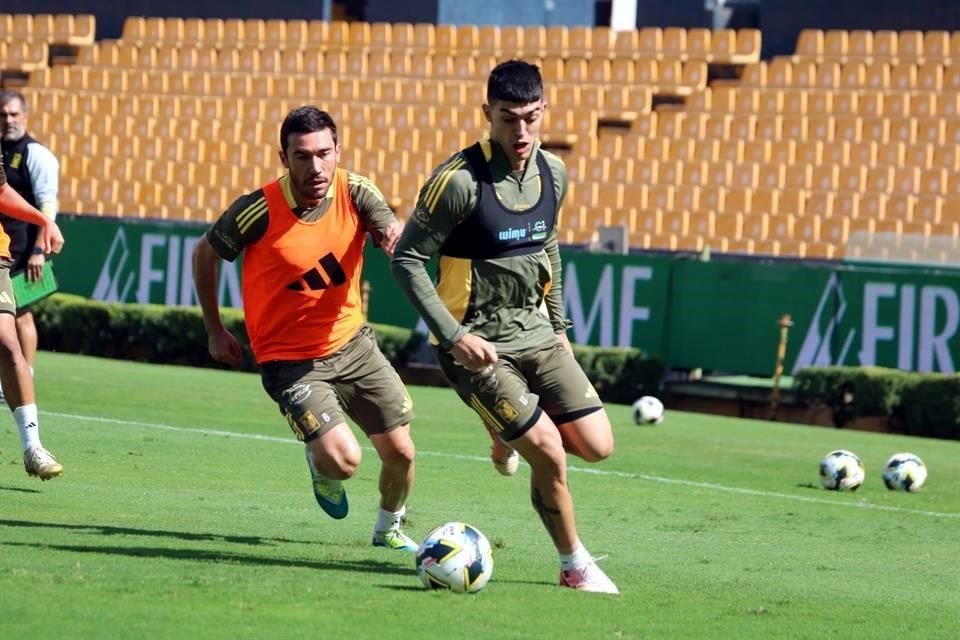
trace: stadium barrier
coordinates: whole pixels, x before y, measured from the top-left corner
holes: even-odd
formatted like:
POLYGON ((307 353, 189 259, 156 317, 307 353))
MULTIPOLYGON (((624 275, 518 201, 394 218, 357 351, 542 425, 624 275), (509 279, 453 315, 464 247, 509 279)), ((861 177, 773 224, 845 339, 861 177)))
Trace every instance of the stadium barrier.
MULTIPOLYGON (((704 262, 657 255, 620 256, 564 251, 564 295, 567 314, 574 324, 569 337, 576 343, 605 347, 634 347, 661 357, 670 368, 708 370, 768 376, 773 373, 779 339, 779 318, 788 313, 793 320, 786 352, 785 371, 791 373, 808 366, 881 366, 907 370, 954 373, 960 356, 960 283, 955 270, 845 263, 825 264, 782 262, 704 262)), ((56 260, 62 291, 100 300, 189 306, 197 304, 192 286, 191 251, 205 227, 184 223, 150 223, 101 218, 63 216, 61 225, 68 240, 67 250, 56 260)), ((369 320, 417 330, 419 319, 393 281, 385 255, 370 248, 365 269, 370 288, 369 320)), ((224 263, 219 282, 220 302, 225 307, 240 306, 239 265, 224 263)))

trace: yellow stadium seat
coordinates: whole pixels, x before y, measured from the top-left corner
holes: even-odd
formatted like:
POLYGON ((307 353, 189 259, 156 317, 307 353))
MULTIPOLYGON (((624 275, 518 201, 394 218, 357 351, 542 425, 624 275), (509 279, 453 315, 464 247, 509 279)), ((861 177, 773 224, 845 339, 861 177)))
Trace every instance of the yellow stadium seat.
POLYGON ((732 62, 740 64, 754 62, 759 60, 761 51, 761 30, 753 28, 742 28, 737 31, 737 35, 735 55, 732 62))
POLYGON ((838 29, 832 29, 825 32, 823 46, 823 56, 827 59, 835 59, 843 63, 847 59, 849 50, 849 34, 846 30, 838 29))
POLYGON ((950 33, 942 30, 932 30, 923 33, 923 58, 928 61, 938 62, 950 57, 950 33))
POLYGON ((524 40, 525 31, 522 26, 510 25, 500 27, 500 43, 501 51, 504 56, 518 57, 523 55, 525 45, 524 40))
POLYGON ((867 167, 871 166, 877 163, 879 146, 877 142, 868 140, 855 143, 850 143, 842 142, 841 154, 835 154, 829 157, 825 156, 825 160, 836 162, 841 164, 852 163, 857 163, 867 167))
POLYGON ((767 87, 788 88, 793 86, 793 64, 789 58, 775 58, 767 64, 767 87))
POLYGON ((960 195, 957 195, 957 191, 952 191, 950 196, 946 197, 943 202, 942 211, 942 220, 945 222, 960 222, 960 195))
POLYGON ((674 192, 674 206, 679 210, 693 211, 700 209, 700 187, 690 184, 682 184, 676 186, 674 192))
POLYGON ((907 145, 905 151, 905 164, 909 166, 913 166, 923 170, 932 168, 934 155, 934 145, 920 140, 915 143, 907 145))
POLYGON ((916 200, 914 210, 914 220, 923 221, 933 224, 941 222, 941 212, 943 204, 943 198, 936 195, 919 195, 916 200))
POLYGON ((890 190, 895 193, 908 194, 915 194, 919 192, 921 188, 921 172, 919 168, 915 167, 895 167, 890 190))
MULTIPOLYGON (((712 152, 712 162, 720 161, 738 164, 744 162, 744 151, 746 143, 742 140, 726 140, 724 141, 714 141, 718 143, 712 152)), ((705 155, 703 159, 707 159, 705 155)))
POLYGON ((616 32, 609 27, 603 26, 597 26, 592 29, 591 44, 591 52, 593 57, 612 57, 614 52, 615 38, 616 32))
POLYGON ((785 242, 796 242, 794 229, 797 222, 797 218, 791 214, 782 214, 780 215, 773 215, 769 216, 768 225, 768 238, 779 241, 781 245, 785 242))
POLYGON ((567 56, 569 52, 569 36, 568 27, 564 25, 552 25, 545 28, 544 55, 552 55, 567 56))
MULTIPOLYGON (((900 39, 896 31, 888 30, 878 30, 873 33, 871 50, 869 55, 875 60, 882 61, 896 62, 900 56, 900 39)), ((905 34, 910 32, 904 32, 905 34)))
POLYGON ((663 30, 662 48, 662 53, 666 56, 671 58, 682 59, 685 55, 687 44, 687 32, 685 28, 677 27, 670 27, 663 30))
POLYGON ((739 239, 743 237, 743 224, 744 216, 739 213, 718 212, 715 216, 715 232, 718 237, 730 240, 739 239))
POLYGON ((743 86, 752 87, 760 87, 767 86, 767 64, 763 62, 757 62, 745 66, 742 73, 740 81, 743 86))
POLYGON ((745 213, 756 211, 753 205, 752 199, 753 193, 751 189, 740 187, 726 188, 722 195, 720 210, 727 212, 745 213))
POLYGON ((865 88, 879 91, 891 88, 891 65, 887 62, 875 62, 866 65, 864 69, 864 81, 862 87, 865 88))
POLYGON ((644 208, 637 211, 637 215, 633 217, 634 223, 630 230, 631 232, 643 234, 651 234, 655 235, 663 232, 663 212, 656 209, 652 210, 644 208))
POLYGON ((688 216, 688 212, 680 210, 668 210, 663 212, 663 233, 672 234, 679 237, 689 234, 688 216))
POLYGON ((868 30, 858 29, 850 32, 847 48, 847 57, 851 59, 866 60, 872 58, 874 33, 868 30))
POLYGON ((821 241, 836 245, 844 245, 848 242, 850 226, 850 219, 846 217, 832 217, 820 219, 820 224, 819 235, 821 241))
POLYGON ((742 233, 742 237, 751 239, 755 242, 763 240, 767 238, 769 229, 769 222, 770 216, 763 213, 752 213, 743 217, 742 233))
POLYGON ((863 140, 873 140, 883 144, 891 141, 890 132, 890 120, 880 117, 865 117, 860 119, 861 125, 861 135, 863 140))
POLYGON ((687 33, 687 45, 684 54, 684 60, 700 60, 711 61, 712 39, 712 30, 704 28, 690 28, 687 33))
POLYGON ((886 193, 882 193, 878 191, 868 191, 861 194, 859 202, 859 212, 861 218, 877 219, 882 217, 885 211, 888 197, 886 193))
MULTIPOLYGON (((309 31, 308 22, 303 19, 292 19, 284 21, 286 30, 285 41, 287 48, 296 50, 305 48, 308 44, 309 31)), ((268 38, 270 38, 269 29, 269 22, 268 25, 268 38)))
POLYGON ((721 29, 713 32, 710 44, 710 53, 708 59, 710 62, 718 64, 732 64, 736 56, 737 46, 737 40, 736 31, 729 29, 721 29))
POLYGON ((894 170, 893 166, 875 166, 868 169, 867 190, 887 193, 892 191, 894 179, 894 170))
POLYGON ((434 34, 433 51, 439 55, 453 55, 458 49, 458 26, 450 24, 439 24, 434 27, 434 34))
POLYGON ((717 219, 717 213, 712 211, 697 211, 695 210, 688 213, 688 224, 689 232, 698 236, 706 238, 711 238, 716 235, 717 219))
POLYGON ((679 91, 679 95, 688 95, 692 92, 702 90, 706 87, 708 78, 708 67, 706 62, 702 60, 691 60, 683 63, 679 91))
POLYGON ((889 194, 884 216, 884 220, 909 221, 913 219, 913 212, 916 202, 916 196, 911 194, 902 193, 889 194))
POLYGON ((819 29, 803 29, 798 36, 795 53, 798 57, 805 58, 809 58, 818 61, 822 59, 824 50, 824 32, 819 29))
POLYGON ((648 58, 656 58, 664 53, 663 40, 663 30, 658 27, 645 27, 639 31, 631 30, 619 32, 615 43, 615 56, 633 58, 637 57, 648 58))
POLYGON ((924 35, 922 31, 916 30, 905 30, 896 35, 896 50, 895 55, 900 61, 916 62, 924 57, 924 35))
POLYGON ((593 31, 592 27, 582 26, 574 26, 569 28, 568 33, 568 45, 571 56, 582 55, 592 51, 592 39, 593 31))
POLYGON ((836 188, 841 191, 847 191, 858 192, 862 190, 866 187, 867 177, 867 166, 858 164, 851 166, 834 166, 837 170, 837 177, 836 188))

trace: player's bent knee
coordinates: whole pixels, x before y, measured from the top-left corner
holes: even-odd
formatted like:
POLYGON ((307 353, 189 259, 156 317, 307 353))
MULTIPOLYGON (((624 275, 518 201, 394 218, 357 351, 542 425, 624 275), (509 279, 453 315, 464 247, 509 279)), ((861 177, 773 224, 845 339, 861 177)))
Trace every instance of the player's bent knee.
POLYGON ((416 450, 413 441, 410 437, 408 429, 399 429, 388 433, 372 436, 371 439, 383 463, 393 466, 409 466, 413 464, 416 450))

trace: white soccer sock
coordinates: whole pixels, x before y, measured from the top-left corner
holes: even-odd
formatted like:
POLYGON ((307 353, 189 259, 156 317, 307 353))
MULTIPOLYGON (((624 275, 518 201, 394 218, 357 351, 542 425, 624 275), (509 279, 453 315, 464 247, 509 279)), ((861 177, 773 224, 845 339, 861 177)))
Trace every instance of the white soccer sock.
POLYGON ((13 412, 14 419, 17 424, 24 452, 41 445, 39 434, 38 412, 36 404, 28 404, 16 408, 13 412))
POLYGON ((558 553, 560 560, 562 569, 567 570, 589 563, 592 559, 592 557, 582 544, 578 541, 577 545, 573 551, 569 554, 558 553))
POLYGON ((394 512, 381 508, 378 511, 377 522, 375 528, 376 531, 387 531, 400 528, 402 518, 405 513, 405 506, 402 506, 398 511, 394 512))

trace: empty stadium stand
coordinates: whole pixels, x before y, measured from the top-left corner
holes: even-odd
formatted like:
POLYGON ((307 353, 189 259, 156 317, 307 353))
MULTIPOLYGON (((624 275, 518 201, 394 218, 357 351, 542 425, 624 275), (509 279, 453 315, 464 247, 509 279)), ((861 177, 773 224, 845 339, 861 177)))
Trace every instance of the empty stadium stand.
MULTIPOLYGON (((121 39, 92 42, 92 29, 56 30, 54 21, 34 17, 30 39, 0 39, 9 53, 1 59, 31 73, 26 92, 34 104, 33 128, 63 159, 65 211, 198 220, 212 220, 236 195, 278 173, 274 140, 280 120, 291 107, 310 102, 329 108, 343 128, 344 165, 371 176, 402 216, 410 214, 420 185, 435 164, 485 131, 481 112, 487 71, 499 60, 520 55, 542 65, 550 103, 543 141, 565 157, 573 181, 563 213, 562 241, 590 244, 599 226, 625 226, 630 245, 636 249, 721 252, 822 259, 865 256, 944 261, 956 247, 960 223, 960 126, 956 117, 960 109, 960 32, 804 30, 793 54, 760 61, 760 31, 656 28, 617 32, 601 27, 501 27, 290 20, 127 18, 121 39), (79 50, 74 64, 49 64, 41 46, 73 33, 79 50)), ((0 15, 1 34, 23 16, 0 15)))

